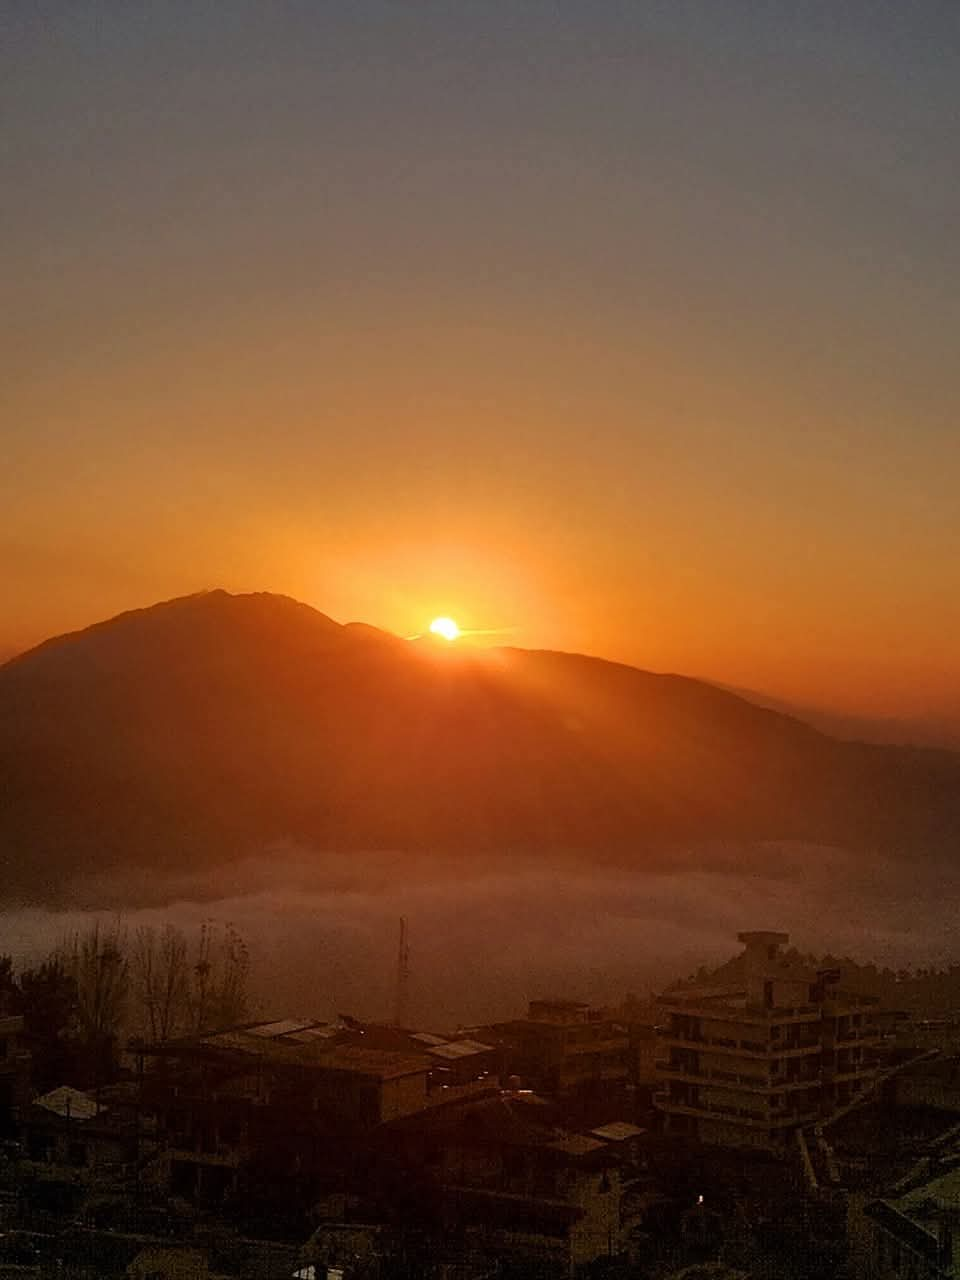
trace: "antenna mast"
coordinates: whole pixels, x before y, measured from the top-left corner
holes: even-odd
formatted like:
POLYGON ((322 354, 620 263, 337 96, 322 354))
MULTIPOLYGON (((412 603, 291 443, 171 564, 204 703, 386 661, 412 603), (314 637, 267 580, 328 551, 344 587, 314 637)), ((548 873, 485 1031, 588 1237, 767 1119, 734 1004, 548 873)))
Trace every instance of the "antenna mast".
POLYGON ((400 917, 399 940, 397 962, 394 1023, 401 1028, 406 1025, 408 1009, 409 972, 409 954, 407 921, 405 917, 400 917))

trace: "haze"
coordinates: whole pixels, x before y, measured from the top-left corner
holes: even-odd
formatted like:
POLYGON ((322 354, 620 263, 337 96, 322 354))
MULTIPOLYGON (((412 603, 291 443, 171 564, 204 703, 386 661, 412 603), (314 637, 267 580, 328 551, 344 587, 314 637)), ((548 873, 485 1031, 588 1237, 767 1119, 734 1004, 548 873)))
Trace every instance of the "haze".
POLYGON ((235 924, 250 945, 257 1006, 276 1016, 355 1014, 376 1019, 390 1018, 394 996, 397 919, 403 913, 411 920, 411 1017, 426 1025, 448 1028, 521 1012, 528 999, 563 990, 575 998, 607 1004, 631 992, 643 996, 706 962, 720 962, 729 950, 729 937, 743 919, 774 918, 818 951, 895 967, 951 964, 956 954, 955 876, 918 874, 896 858, 873 857, 871 876, 865 880, 861 857, 841 850, 774 842, 760 847, 732 846, 711 867, 655 865, 642 873, 514 858, 474 859, 470 866, 438 856, 338 856, 309 849, 278 849, 214 875, 150 877, 149 892, 159 905, 143 906, 144 885, 140 877, 91 877, 77 897, 100 909, 6 910, 3 943, 19 963, 39 961, 64 937, 98 919, 111 927, 118 919, 132 935, 138 926, 174 922, 192 934, 206 918, 235 924))
POLYGON ((342 619, 362 619, 406 636, 446 613, 466 628, 511 628, 511 643, 593 652, 655 669, 678 670, 847 712, 941 717, 960 684, 957 390, 960 12, 939 2, 782 5, 587 5, 7 5, 2 43, 4 347, 0 653, 154 600, 213 586, 284 591, 342 619))

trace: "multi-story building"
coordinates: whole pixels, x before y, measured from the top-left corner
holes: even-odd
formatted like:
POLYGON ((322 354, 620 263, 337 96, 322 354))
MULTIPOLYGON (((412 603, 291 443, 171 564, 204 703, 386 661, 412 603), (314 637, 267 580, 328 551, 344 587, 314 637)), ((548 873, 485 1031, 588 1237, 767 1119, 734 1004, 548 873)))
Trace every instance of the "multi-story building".
POLYGON ((412 1183, 441 1205, 446 1234, 467 1241, 473 1249, 521 1268, 524 1275, 572 1275, 588 1264, 613 1258, 627 1249, 626 1228, 621 1209, 629 1163, 616 1140, 568 1131, 557 1126, 555 1110, 535 1095, 506 1091, 495 1096, 433 1108, 386 1125, 379 1135, 385 1157, 407 1170, 412 1183))
POLYGON ((520 1077, 523 1084, 548 1094, 568 1094, 585 1091, 612 1090, 626 1085, 630 1076, 630 1041, 625 1027, 601 1010, 579 1002, 564 1000, 532 1000, 529 1004, 527 1017, 487 1029, 504 1045, 507 1071, 520 1077))
POLYGON ((216 1203, 236 1192, 244 1169, 267 1164, 276 1174, 302 1175, 303 1180, 332 1165, 332 1151, 349 1148, 354 1139, 378 1125, 428 1107, 429 1058, 415 1054, 365 1047, 359 1032, 342 1044, 339 1029, 313 1020, 285 1020, 249 1024, 147 1047, 144 1055, 152 1058, 151 1070, 141 1073, 141 1110, 155 1130, 159 1153, 151 1169, 151 1180, 182 1197, 216 1203))
POLYGON ((745 952, 718 972, 716 982, 675 988, 660 998, 665 1018, 661 1033, 662 1056, 656 1066, 661 1084, 655 1098, 669 1132, 686 1134, 704 1143, 782 1150, 797 1130, 829 1117, 873 1087, 878 1072, 877 1053, 883 1038, 870 1013, 875 999, 839 989, 838 971, 811 969, 780 954, 789 939, 784 933, 758 931, 739 934, 745 952))

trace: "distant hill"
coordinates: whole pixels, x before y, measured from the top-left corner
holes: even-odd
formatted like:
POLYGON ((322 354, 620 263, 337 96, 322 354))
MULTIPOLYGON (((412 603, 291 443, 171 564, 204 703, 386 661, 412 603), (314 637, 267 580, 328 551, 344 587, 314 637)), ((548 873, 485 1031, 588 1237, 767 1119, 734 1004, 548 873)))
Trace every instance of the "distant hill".
POLYGON ((322 850, 419 849, 460 856, 475 851, 569 852, 642 866, 646 847, 697 842, 791 838, 933 859, 948 852, 960 826, 960 756, 948 752, 839 742, 804 724, 707 684, 572 654, 414 644, 362 625, 341 625, 301 603, 271 594, 236 596, 216 591, 156 605, 45 643, 0 667, 0 882, 5 898, 62 901, 82 878, 141 866, 157 877, 195 867, 223 867, 276 841, 290 840, 322 850))
POLYGON ((846 740, 884 744, 899 744, 940 748, 960 752, 960 703, 955 699, 937 715, 887 716, 860 715, 797 703, 762 692, 712 681, 717 687, 725 689, 757 705, 795 717, 830 736, 846 740))

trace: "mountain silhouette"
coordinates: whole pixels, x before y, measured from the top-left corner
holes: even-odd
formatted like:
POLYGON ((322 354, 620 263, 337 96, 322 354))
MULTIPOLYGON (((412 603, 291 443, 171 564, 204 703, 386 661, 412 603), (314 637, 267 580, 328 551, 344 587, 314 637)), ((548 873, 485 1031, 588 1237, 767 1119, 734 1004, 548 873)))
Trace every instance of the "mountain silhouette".
POLYGON ((703 682, 567 653, 410 642, 361 624, 343 625, 285 596, 213 591, 142 609, 47 642, 0 667, 0 880, 5 898, 62 903, 85 876, 108 876, 137 866, 152 876, 223 867, 285 840, 320 851, 414 849, 461 857, 476 851, 566 853, 642 867, 646 848, 703 842, 796 839, 935 860, 948 853, 960 823, 960 755, 944 751, 837 741, 801 722, 703 682))

